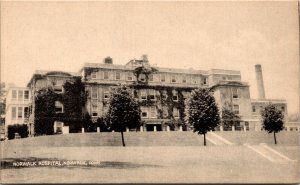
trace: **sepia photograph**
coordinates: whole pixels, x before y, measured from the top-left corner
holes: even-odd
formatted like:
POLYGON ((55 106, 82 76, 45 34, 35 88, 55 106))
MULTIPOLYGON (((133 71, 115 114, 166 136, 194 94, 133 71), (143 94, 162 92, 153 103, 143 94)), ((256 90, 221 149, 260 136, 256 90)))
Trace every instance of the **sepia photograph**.
POLYGON ((0 55, 1 93, 0 109, 1 113, 0 132, 0 184, 74 184, 90 183, 97 184, 151 183, 242 184, 300 184, 299 143, 300 118, 299 113, 299 6, 298 0, 266 1, 251 0, 211 1, 53 1, 5 1, 0 1, 1 51, 0 55))

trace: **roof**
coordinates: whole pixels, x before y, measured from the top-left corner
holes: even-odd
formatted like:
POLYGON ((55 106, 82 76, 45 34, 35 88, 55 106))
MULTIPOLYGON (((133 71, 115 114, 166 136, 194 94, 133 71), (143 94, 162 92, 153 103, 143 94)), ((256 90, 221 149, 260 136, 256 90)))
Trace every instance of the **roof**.
MULTIPOLYGON (((133 70, 138 66, 122 65, 109 64, 91 63, 84 63, 83 67, 80 69, 80 73, 84 68, 94 68, 111 69, 130 70, 133 70)), ((202 70, 196 70, 191 68, 189 69, 171 68, 163 68, 161 67, 151 66, 155 68, 160 72, 173 73, 190 74, 201 74, 208 75, 208 71, 202 70)))
POLYGON ((30 80, 27 85, 28 88, 29 86, 35 77, 40 76, 38 75, 47 76, 52 76, 69 77, 76 77, 76 76, 80 77, 81 75, 80 73, 76 72, 71 72, 61 71, 57 71, 41 70, 36 70, 34 74, 32 76, 30 80))

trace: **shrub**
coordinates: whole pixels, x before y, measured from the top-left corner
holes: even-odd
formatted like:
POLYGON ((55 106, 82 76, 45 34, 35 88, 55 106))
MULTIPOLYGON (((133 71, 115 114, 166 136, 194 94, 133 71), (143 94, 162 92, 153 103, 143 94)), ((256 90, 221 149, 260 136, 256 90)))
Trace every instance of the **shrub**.
POLYGON ((14 139, 15 135, 15 133, 19 133, 19 134, 21 138, 25 138, 28 137, 29 132, 28 131, 28 126, 25 124, 15 124, 13 125, 8 125, 8 139, 14 139))

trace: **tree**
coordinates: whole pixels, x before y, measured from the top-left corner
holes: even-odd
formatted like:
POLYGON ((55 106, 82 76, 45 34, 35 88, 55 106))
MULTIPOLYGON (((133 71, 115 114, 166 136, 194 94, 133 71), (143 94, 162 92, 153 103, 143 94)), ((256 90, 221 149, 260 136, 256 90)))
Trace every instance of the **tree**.
POLYGON ((283 119, 284 121, 284 116, 281 110, 280 110, 273 104, 269 104, 263 109, 262 109, 261 113, 263 125, 263 129, 267 131, 269 133, 274 133, 274 138, 275 144, 277 144, 276 137, 276 133, 279 132, 284 129, 284 124, 283 119))
POLYGON ((82 125, 85 130, 85 132, 93 132, 94 130, 94 125, 91 119, 91 115, 90 117, 89 113, 85 113, 83 117, 83 120, 82 121, 83 125, 82 125))
POLYGON ((233 110, 228 107, 223 107, 222 110, 222 123, 224 127, 224 130, 230 130, 232 127, 233 125, 236 129, 239 125, 241 120, 239 115, 235 114, 233 110))
POLYGON ((136 128, 139 124, 141 119, 140 114, 140 109, 138 103, 134 98, 129 88, 123 85, 118 87, 112 92, 112 93, 110 97, 108 111, 106 117, 107 123, 110 125, 111 129, 121 133, 123 147, 125 147, 125 143, 123 133, 126 129, 126 127, 131 128, 136 128))
POLYGON ((7 91, 6 90, 6 86, 4 82, 1 82, 0 89, 0 125, 4 125, 5 121, 5 117, 6 101, 6 95, 7 91))
POLYGON ((192 91, 191 96, 187 101, 187 120, 190 125, 193 125, 194 131, 194 132, 198 132, 198 134, 203 134, 204 136, 204 146, 206 146, 206 138, 205 136, 208 131, 212 130, 217 126, 218 126, 220 121, 219 112, 217 105, 214 98, 207 89, 203 89, 199 88, 192 91))

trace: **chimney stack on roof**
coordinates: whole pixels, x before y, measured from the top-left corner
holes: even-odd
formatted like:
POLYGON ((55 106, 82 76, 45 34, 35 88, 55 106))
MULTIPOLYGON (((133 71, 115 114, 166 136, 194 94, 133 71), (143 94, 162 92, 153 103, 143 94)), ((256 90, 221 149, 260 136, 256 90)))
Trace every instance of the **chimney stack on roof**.
POLYGON ((113 64, 113 62, 112 58, 108 56, 108 58, 107 56, 104 60, 104 64, 113 64))
POLYGON ((258 97, 260 99, 265 99, 265 94, 264 85, 262 72, 262 68, 260 64, 256 64, 255 66, 256 78, 257 83, 258 97))

